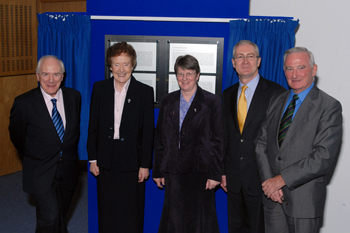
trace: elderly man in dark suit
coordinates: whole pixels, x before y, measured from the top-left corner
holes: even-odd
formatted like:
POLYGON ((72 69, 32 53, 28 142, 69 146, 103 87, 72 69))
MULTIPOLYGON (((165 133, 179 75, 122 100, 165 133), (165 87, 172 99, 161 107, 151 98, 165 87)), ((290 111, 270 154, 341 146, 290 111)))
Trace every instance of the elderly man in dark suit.
POLYGON ((256 159, 262 183, 262 188, 265 194, 263 199, 265 218, 265 231, 269 233, 314 233, 319 232, 321 226, 326 194, 326 182, 325 177, 330 171, 334 162, 341 142, 342 126, 342 108, 339 102, 316 87, 313 81, 317 71, 317 66, 314 61, 313 53, 302 47, 296 47, 286 51, 284 58, 284 71, 291 90, 274 98, 269 106, 266 117, 256 140, 256 159))
POLYGON ((256 166, 254 140, 264 119, 267 107, 273 96, 286 90, 281 86, 260 76, 258 70, 261 61, 258 46, 252 42, 247 40, 242 40, 236 44, 233 50, 233 56, 232 63, 239 77, 239 82, 223 91, 223 112, 225 139, 224 160, 224 171, 221 186, 228 194, 228 206, 229 228, 230 233, 250 232, 260 233, 264 233, 264 220, 263 216, 261 183, 256 166), (241 112, 242 98, 246 101, 245 109, 241 112), (246 115, 242 121, 242 114, 246 115))
POLYGON ((11 139, 16 148, 24 155, 23 164, 23 190, 28 193, 33 194, 36 201, 37 218, 36 233, 46 232, 54 232, 65 233, 67 230, 64 219, 66 214, 77 183, 78 174, 77 165, 78 156, 77 149, 80 131, 80 119, 81 97, 78 91, 65 87, 61 87, 65 70, 63 62, 54 56, 49 55, 41 58, 38 63, 36 74, 40 87, 34 89, 15 98, 13 106, 11 110, 9 130, 11 139))

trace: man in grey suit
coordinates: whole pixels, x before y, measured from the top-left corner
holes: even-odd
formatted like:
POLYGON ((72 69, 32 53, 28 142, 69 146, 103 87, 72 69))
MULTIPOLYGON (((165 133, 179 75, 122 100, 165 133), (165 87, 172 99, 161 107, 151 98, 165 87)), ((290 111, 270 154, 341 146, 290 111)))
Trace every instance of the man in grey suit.
POLYGON ((256 159, 264 193, 263 199, 265 222, 265 231, 269 233, 310 233, 319 232, 321 226, 326 194, 326 182, 325 177, 330 171, 334 162, 341 142, 342 122, 342 108, 339 102, 319 89, 314 85, 313 78, 318 70, 314 60, 313 54, 304 47, 296 47, 286 51, 284 57, 284 69, 286 78, 291 90, 278 96, 271 102, 267 111, 267 115, 263 123, 256 140, 256 159))

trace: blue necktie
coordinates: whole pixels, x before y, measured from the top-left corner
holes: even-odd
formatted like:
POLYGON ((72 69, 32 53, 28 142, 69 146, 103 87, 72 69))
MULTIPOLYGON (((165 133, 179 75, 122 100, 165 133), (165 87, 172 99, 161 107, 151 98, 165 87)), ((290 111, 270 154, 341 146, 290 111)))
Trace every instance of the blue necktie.
MULTIPOLYGON (((63 124, 62 119, 57 109, 57 105, 56 104, 57 100, 54 98, 50 100, 53 102, 52 117, 53 123, 55 127, 59 137, 61 141, 61 143, 63 143, 64 133, 64 128, 63 124)), ((62 155, 62 150, 60 153, 60 158, 62 155)))
POLYGON ((283 116, 280 124, 280 128, 279 132, 278 137, 279 146, 281 146, 284 139, 291 124, 294 113, 296 100, 299 99, 298 95, 294 95, 283 116))

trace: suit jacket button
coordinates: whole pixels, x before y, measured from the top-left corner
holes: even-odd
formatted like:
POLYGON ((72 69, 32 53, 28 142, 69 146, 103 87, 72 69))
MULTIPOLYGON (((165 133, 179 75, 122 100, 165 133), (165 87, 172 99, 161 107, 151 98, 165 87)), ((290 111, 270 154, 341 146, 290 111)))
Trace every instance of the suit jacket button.
POLYGON ((119 139, 122 141, 124 141, 124 138, 119 139))
POLYGON ((240 142, 244 142, 244 140, 242 139, 240 139, 240 142))
POLYGON ((114 128, 110 127, 111 130, 114 130, 112 129, 114 128))
POLYGON ((245 157, 241 157, 240 160, 243 160, 244 158, 245 157))
POLYGON ((108 138, 111 138, 111 136, 108 136, 108 138))
POLYGON ((278 160, 281 161, 281 157, 278 157, 278 160))

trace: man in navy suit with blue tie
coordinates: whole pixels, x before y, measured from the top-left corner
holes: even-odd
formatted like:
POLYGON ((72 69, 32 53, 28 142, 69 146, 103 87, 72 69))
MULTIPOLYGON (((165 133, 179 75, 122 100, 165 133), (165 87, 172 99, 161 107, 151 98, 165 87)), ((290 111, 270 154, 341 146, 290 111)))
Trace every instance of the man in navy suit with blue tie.
POLYGON ((61 87, 65 71, 63 62, 55 56, 48 55, 41 58, 38 62, 36 72, 37 80, 41 85, 15 98, 13 106, 11 110, 9 130, 11 139, 16 148, 24 155, 23 162, 23 190, 28 193, 32 194, 36 202, 37 221, 36 228, 36 233, 67 233, 66 225, 64 220, 77 183, 78 174, 77 165, 78 156, 77 149, 80 132, 80 119, 81 97, 79 92, 70 88, 65 87, 61 87))

